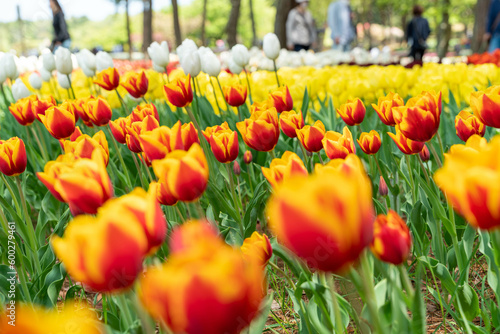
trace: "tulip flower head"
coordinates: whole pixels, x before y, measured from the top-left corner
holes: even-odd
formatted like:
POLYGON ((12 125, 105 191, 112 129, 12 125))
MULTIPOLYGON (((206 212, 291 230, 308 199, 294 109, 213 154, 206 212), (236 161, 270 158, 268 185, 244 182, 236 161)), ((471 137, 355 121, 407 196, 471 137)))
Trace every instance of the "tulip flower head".
POLYGON ((349 154, 346 158, 342 159, 334 159, 325 164, 324 165, 320 163, 316 164, 314 170, 315 174, 322 175, 330 173, 336 174, 340 171, 347 172, 354 171, 363 174, 366 172, 361 161, 359 157, 354 154, 349 154))
POLYGON ((366 109, 362 101, 358 98, 351 100, 347 100, 347 102, 341 105, 337 112, 346 124, 350 126, 354 126, 362 123, 365 117, 366 109))
POLYGON ((285 111, 289 111, 293 109, 293 100, 290 94, 289 90, 287 86, 283 86, 270 93, 268 100, 268 105, 275 107, 278 113, 281 113, 285 111))
POLYGON ((118 72, 115 67, 110 67, 98 73, 97 76, 96 80, 94 80, 94 83, 98 85, 104 89, 108 91, 112 91, 118 88, 120 84, 120 76, 118 72))
POLYGON ((200 144, 199 138, 198 136, 198 132, 192 122, 182 124, 179 120, 171 129, 172 133, 170 142, 170 146, 171 150, 188 150, 195 143, 200 144))
POLYGON ((229 163, 234 160, 238 157, 239 149, 238 136, 237 132, 229 129, 224 129, 212 133, 209 141, 212 151, 215 157, 219 162, 224 163, 229 163))
POLYGON ((253 112, 250 118, 236 124, 236 126, 242 136, 243 140, 249 147, 258 151, 267 152, 273 150, 277 143, 280 135, 277 112, 275 108, 273 107, 268 109, 253 112))
POLYGON ((169 63, 170 52, 168 44, 166 41, 161 42, 161 44, 155 41, 149 46, 147 50, 149 55, 155 65, 165 68, 169 63))
POLYGON ((111 121, 109 122, 109 126, 113 135, 113 136, 116 140, 118 142, 122 144, 126 144, 127 127, 130 126, 130 120, 127 118, 121 117, 114 120, 116 121, 111 121))
MULTIPOLYGON (((149 161, 157 160, 165 158, 172 150, 171 147, 171 139, 172 133, 171 129, 165 126, 161 126, 159 127, 141 134, 140 133, 139 138, 142 150, 146 156, 149 161)), ((177 132, 178 137, 177 142, 182 143, 181 133, 177 132)))
POLYGON ((98 151, 102 156, 107 166, 109 159, 109 152, 108 143, 105 135, 103 131, 99 131, 92 137, 88 136, 90 135, 83 134, 73 140, 65 140, 63 144, 64 152, 73 154, 77 158, 84 158, 91 159, 94 151, 98 151))
POLYGON ((388 194, 388 187, 386 182, 382 175, 381 177, 380 175, 379 186, 378 191, 380 196, 387 196, 388 194))
POLYGON ((246 100, 247 96, 247 87, 242 85, 231 85, 233 86, 228 86, 223 88, 225 99, 229 105, 234 107, 238 107, 244 104, 246 100))
POLYGON ((44 115, 39 115, 40 119, 47 129, 52 136, 57 139, 63 139, 67 138, 72 135, 75 129, 75 121, 76 121, 74 113, 68 108, 68 105, 63 105, 59 106, 53 106, 46 110, 44 115))
POLYGON ((253 232, 251 237, 245 239, 240 249, 247 261, 252 259, 256 257, 260 264, 265 267, 272 256, 273 252, 271 244, 267 235, 263 234, 259 234, 258 232, 253 232))
POLYGON ((423 162, 427 162, 430 158, 430 152, 426 144, 425 146, 425 143, 422 149, 419 153, 419 156, 422 161, 423 162))
POLYGON ((304 128, 304 121, 302 111, 297 111, 291 110, 289 111, 285 111, 281 113, 279 118, 280 124, 281 129, 285 135, 291 138, 297 138, 297 130, 304 128))
POLYGON ((13 103, 9 106, 9 110, 19 124, 25 126, 29 125, 33 123, 36 117, 33 110, 33 104, 36 100, 36 96, 31 97, 27 97, 19 100, 15 103, 13 103))
POLYGON ((125 138, 127 146, 132 152, 137 153, 143 152, 142 151, 141 143, 140 139, 140 135, 149 131, 151 131, 159 127, 158 121, 152 116, 147 116, 141 121, 126 124, 126 133, 125 138))
POLYGON ((500 128, 500 86, 491 86, 484 91, 480 91, 471 93, 470 100, 470 104, 474 114, 484 125, 496 128, 500 128))
POLYGON ((131 96, 137 99, 143 97, 147 93, 148 89, 148 78, 147 78, 144 70, 138 72, 127 72, 123 78, 121 84, 128 92, 131 96))
POLYGON ((342 134, 334 131, 327 131, 322 142, 326 155, 331 159, 344 159, 348 155, 352 153, 356 154, 356 150, 353 138, 351 133, 347 126, 344 126, 342 134))
POLYGON ((211 127, 207 127, 202 133, 206 140, 209 142, 210 140, 211 135, 216 132, 226 130, 230 130, 229 126, 227 122, 225 122, 220 125, 216 125, 211 127))
POLYGON ((148 103, 150 104, 142 104, 137 106, 131 113, 128 117, 129 117, 131 123, 139 121, 141 121, 148 116, 153 116, 158 122, 160 121, 158 112, 156 106, 152 103, 148 103))
POLYGON ((280 42, 276 34, 272 33, 269 33, 264 36, 263 41, 263 49, 266 57, 272 60, 276 60, 278 58, 281 47, 280 42))
POLYGON ((57 104, 53 96, 49 96, 48 98, 44 99, 37 99, 32 102, 32 106, 31 107, 34 114, 37 120, 41 122, 39 115, 45 115, 46 110, 50 108, 51 107, 58 105, 57 104))
POLYGON ((251 163, 253 159, 251 151, 247 150, 244 154, 243 159, 245 163, 245 164, 249 164, 251 163))
POLYGON ((378 115, 382 122, 386 125, 391 126, 395 126, 396 122, 393 115, 393 108, 400 107, 404 106, 404 100, 396 93, 390 92, 387 96, 378 98, 378 105, 372 104, 372 106, 378 115))
POLYGON ((394 134, 390 132, 388 132, 388 134, 393 140, 401 151, 403 153, 409 155, 411 155, 419 153, 424 148, 425 144, 424 142, 415 141, 408 138, 403 135, 399 130, 398 126, 396 126, 396 134, 394 134))
POLYGON ((307 176, 308 172, 303 162, 298 155, 290 151, 286 151, 281 158, 277 158, 272 160, 269 168, 262 167, 262 172, 264 176, 273 187, 276 187, 280 183, 294 176, 300 175, 307 176))
POLYGON ((325 128, 323 123, 319 119, 311 126, 307 125, 300 129, 296 130, 297 137, 306 150, 310 152, 319 152, 323 147, 322 141, 325 136, 325 128))
POLYGON ((85 113, 89 119, 94 125, 99 126, 104 126, 108 124, 112 117, 112 110, 108 102, 102 97, 97 97, 99 98, 89 99, 84 106, 85 113))
POLYGON ((376 154, 379 150, 381 146, 381 140, 380 136, 377 131, 373 130, 372 129, 369 133, 363 132, 360 136, 360 138, 356 140, 360 146, 360 147, 365 154, 371 155, 376 154))
POLYGON ((7 176, 16 176, 24 172, 26 168, 27 164, 27 160, 26 149, 24 143, 19 137, 13 137, 5 141, 0 139, 0 172, 7 176))
POLYGON ((478 117, 471 113, 467 110, 462 110, 455 118, 455 127, 457 136, 463 141, 466 142, 470 136, 476 134, 482 137, 484 136, 486 129, 485 125, 481 121, 478 117))
POLYGON ((178 79, 164 86, 164 90, 166 97, 169 102, 175 106, 180 108, 184 107, 188 105, 192 102, 193 98, 193 92, 191 86, 191 76, 188 74, 186 77, 178 79))

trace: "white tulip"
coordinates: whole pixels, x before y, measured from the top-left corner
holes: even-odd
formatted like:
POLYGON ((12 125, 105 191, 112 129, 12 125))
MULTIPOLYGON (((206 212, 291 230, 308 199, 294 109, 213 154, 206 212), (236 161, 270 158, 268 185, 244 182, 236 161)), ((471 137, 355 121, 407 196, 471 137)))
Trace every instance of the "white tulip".
POLYGON ((168 65, 169 61, 169 47, 166 41, 164 41, 160 44, 157 42, 153 42, 148 49, 148 53, 153 62, 154 63, 161 67, 165 67, 168 65))
POLYGON ((199 49, 198 48, 193 40, 189 39, 185 39, 179 47, 177 47, 176 52, 179 58, 179 60, 181 63, 184 56, 192 53, 197 51, 199 49))
POLYGON ((201 46, 198 50, 199 56, 200 54, 200 59, 201 59, 207 55, 209 54, 213 54, 213 52, 210 48, 203 46, 201 46))
POLYGON ((205 54, 199 56, 202 58, 200 59, 201 63, 201 68, 203 72, 211 76, 216 77, 220 74, 221 68, 221 64, 218 58, 214 53, 210 51, 211 52, 205 52, 205 54))
POLYGON ((98 72, 105 70, 109 68, 113 68, 114 66, 113 60, 109 54, 103 51, 99 51, 96 56, 95 61, 96 59, 96 68, 98 72))
POLYGON ((183 54, 183 58, 181 58, 180 63, 182 68, 186 75, 189 74, 194 78, 195 77, 200 73, 201 69, 200 58, 199 54, 196 50, 192 52, 184 55, 183 54))
POLYGON ((166 68, 157 64, 153 61, 153 68, 156 72, 163 73, 166 71, 166 68))
POLYGON ((29 77, 29 82, 32 87, 37 90, 39 90, 42 86, 42 79, 40 75, 36 72, 32 72, 30 76, 29 77))
POLYGON ((54 55, 52 53, 49 49, 45 49, 42 51, 42 55, 43 67, 44 67, 46 71, 51 72, 55 70, 56 66, 54 55))
POLYGON ((11 80, 15 80, 19 75, 15 60, 14 55, 10 53, 5 53, 2 59, 1 65, 7 78, 10 78, 11 80))
POLYGON ((245 46, 241 44, 237 44, 232 47, 231 52, 232 58, 237 65, 243 68, 249 64, 250 56, 249 52, 246 46, 245 46))
POLYGON ((50 82, 50 80, 52 77, 52 73, 46 70, 45 67, 41 66, 39 70, 41 75, 42 80, 45 82, 50 82))
POLYGON ((76 56, 79 67, 81 68, 84 73, 86 77, 90 77, 91 78, 95 75, 95 71, 88 67, 87 62, 87 58, 86 60, 87 55, 83 52, 82 51, 78 53, 77 52, 76 56))
POLYGON ((232 59, 229 60, 228 67, 231 72, 231 73, 239 75, 243 70, 243 68, 239 66, 239 65, 235 63, 234 59, 230 58, 232 59))
POLYGON ((269 33, 264 36, 263 43, 263 49, 265 54, 267 58, 274 60, 278 58, 281 47, 280 42, 276 34, 272 33, 269 33))
POLYGON ((31 93, 22 80, 16 80, 12 86, 12 93, 15 100, 17 101, 23 98, 30 97, 28 96, 32 95, 31 93))
POLYGON ((0 53, 0 85, 2 84, 6 81, 7 77, 3 66, 3 60, 4 54, 2 53, 0 53))
POLYGON ((67 49, 63 47, 60 47, 56 50, 55 54, 56 60, 56 70, 62 74, 67 75, 71 74, 71 73, 73 69, 73 64, 71 56, 71 52, 67 49))
POLYGON ((70 87, 70 82, 68 79, 68 75, 63 74, 59 72, 57 72, 57 79, 60 86, 64 89, 69 89, 70 87))
POLYGON ((96 69, 96 57, 91 51, 87 49, 83 49, 78 53, 82 55, 82 62, 84 62, 86 67, 90 70, 95 71, 96 69))

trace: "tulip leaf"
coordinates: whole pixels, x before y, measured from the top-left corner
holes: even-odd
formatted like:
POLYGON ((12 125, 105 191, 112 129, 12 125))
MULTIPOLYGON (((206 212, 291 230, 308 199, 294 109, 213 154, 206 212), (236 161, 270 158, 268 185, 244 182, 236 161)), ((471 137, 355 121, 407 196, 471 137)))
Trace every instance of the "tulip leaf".
POLYGON ((274 291, 266 296, 261 304, 259 311, 259 315, 252 321, 248 328, 248 334, 259 334, 263 333, 265 328, 268 317, 274 297, 274 291))
POLYGON ((480 312, 479 303, 479 299, 475 291, 470 286, 467 282, 464 285, 459 287, 457 293, 458 298, 457 299, 457 304, 460 303, 461 308, 466 317, 467 320, 472 321, 480 312))
POLYGON ((420 263, 417 267, 416 277, 415 292, 412 305, 413 305, 412 310, 412 324, 411 322, 412 333, 417 334, 426 334, 426 309, 424 303, 424 297, 422 296, 422 292, 420 287, 421 283, 421 278, 422 266, 420 263))
POLYGON ((254 195, 248 204, 244 216, 243 223, 245 227, 245 238, 250 237, 252 233, 256 230, 256 225, 258 217, 264 206, 267 198, 268 193, 266 185, 267 180, 262 180, 257 186, 254 192, 254 195))
POLYGON ((34 300, 38 303, 47 307, 53 307, 56 305, 60 290, 66 276, 66 272, 61 262, 55 265, 54 265, 45 277, 43 284, 43 286, 39 291, 34 300))
POLYGON ((306 122, 307 124, 308 120, 309 101, 310 100, 307 87, 305 87, 304 94, 303 96, 301 109, 305 123, 306 122))

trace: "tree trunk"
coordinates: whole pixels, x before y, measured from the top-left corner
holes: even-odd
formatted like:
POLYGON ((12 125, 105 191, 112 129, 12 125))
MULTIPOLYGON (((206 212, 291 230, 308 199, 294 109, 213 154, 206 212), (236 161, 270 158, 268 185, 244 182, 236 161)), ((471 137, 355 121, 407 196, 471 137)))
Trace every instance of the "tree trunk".
POLYGON ((180 46, 182 42, 181 31, 179 20, 179 12, 178 7, 177 0, 172 0, 173 16, 174 29, 175 39, 176 46, 180 46))
POLYGON ((250 16, 252 31, 252 46, 258 46, 258 43, 256 30, 256 26, 253 9, 253 0, 249 0, 249 8, 250 16))
POLYGON ((438 47, 437 49, 439 58, 445 57, 448 50, 449 44, 451 37, 451 26, 449 22, 450 15, 449 14, 450 4, 450 0, 443 0, 443 7, 442 20, 441 25, 439 30, 438 47))
POLYGON ((203 8, 202 17, 201 36, 201 41, 202 45, 205 45, 206 43, 206 35, 205 30, 207 11, 207 4, 208 0, 203 0, 203 8))
POLYGON ((143 52, 147 52, 147 48, 149 47, 152 42, 152 0, 143 0, 144 9, 143 12, 143 52))
POLYGON ((295 4, 295 0, 278 0, 276 8, 275 33, 279 39, 282 47, 286 47, 286 22, 288 14, 295 4))
POLYGON ((490 2, 492 0, 478 0, 475 7, 474 11, 475 15, 475 19, 473 31, 473 35, 471 43, 471 47, 473 52, 484 52, 483 41, 483 36, 486 30, 487 18, 490 2))
POLYGON ((125 0, 125 11, 126 21, 127 41, 128 47, 129 59, 131 59, 132 55, 132 51, 131 32, 130 25, 129 6, 129 0, 125 0))
POLYGON ((241 0, 231 0, 231 9, 229 19, 226 27, 227 39, 229 46, 230 47, 234 46, 237 42, 237 30, 240 11, 241 0))

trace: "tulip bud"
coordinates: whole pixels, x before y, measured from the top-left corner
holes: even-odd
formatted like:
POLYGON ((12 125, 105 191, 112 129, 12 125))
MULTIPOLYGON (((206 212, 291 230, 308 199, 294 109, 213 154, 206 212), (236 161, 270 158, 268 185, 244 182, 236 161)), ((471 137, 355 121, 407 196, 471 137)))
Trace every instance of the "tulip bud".
POLYGON ((70 89, 71 87, 70 82, 67 75, 63 74, 59 72, 57 72, 57 79, 60 86, 64 89, 70 89))
POLYGON ((379 187, 378 191, 381 196, 387 196, 388 194, 388 188, 385 180, 382 175, 381 177, 380 175, 379 187))
POLYGON ((114 66, 113 60, 109 54, 103 51, 99 51, 96 56, 95 58, 96 66, 97 71, 99 72, 114 66))
POLYGON ((239 75, 243 70, 243 68, 236 64, 232 58, 230 58, 228 64, 228 68, 230 72, 236 75, 239 75))
POLYGON ((180 63, 183 70, 186 75, 190 74, 189 75, 194 78, 195 77, 199 74, 201 70, 201 66, 200 57, 197 51, 193 51, 193 52, 186 54, 181 58, 180 63))
POLYGON ((18 78, 19 74, 15 60, 15 56, 13 54, 9 53, 5 53, 2 58, 1 64, 3 68, 5 76, 9 79, 14 80, 18 78))
POLYGON ((251 163, 253 159, 251 151, 247 150, 244 154, 243 161, 244 159, 245 164, 249 164, 251 163))
POLYGON ((56 69, 56 65, 55 58, 52 52, 48 49, 45 49, 42 51, 42 55, 43 67, 48 73, 52 72, 56 69))
POLYGON ((219 60, 217 56, 212 52, 208 52, 200 58, 202 71, 210 76, 217 77, 220 73, 221 69, 221 65, 219 60))
POLYGON ((177 47, 176 52, 179 58, 181 64, 185 56, 192 53, 197 51, 199 49, 198 48, 196 44, 193 40, 189 39, 185 39, 180 46, 177 47))
POLYGON ((234 62, 237 65, 242 68, 244 68, 249 64, 250 56, 249 52, 246 46, 245 46, 241 44, 237 44, 232 47, 231 52, 231 58, 234 62))
POLYGON ((62 74, 67 75, 71 74, 71 73, 73 69, 73 65, 71 56, 71 52, 67 49, 63 47, 59 47, 56 51, 55 53, 56 61, 56 68, 58 72, 62 74))
POLYGON ((15 176, 20 174, 24 172, 26 168, 27 162, 27 158, 26 151, 24 143, 19 137, 13 137, 5 141, 0 140, 0 172, 7 176, 15 176))
POLYGON ((33 72, 29 77, 29 82, 32 87, 37 90, 39 90, 42 86, 42 79, 39 73, 33 72))
POLYGON ((30 97, 28 96, 32 95, 31 93, 22 80, 18 79, 20 80, 16 80, 12 86, 12 93, 15 100, 17 101, 23 98, 30 97))
POLYGON ((150 58, 152 59, 153 63, 160 67, 164 68, 168 65, 169 61, 169 55, 170 53, 168 43, 164 40, 160 45, 159 43, 155 41, 149 46, 147 50, 150 58))
POLYGON ((269 33, 264 36, 263 41, 263 49, 265 54, 268 59, 274 60, 278 58, 281 47, 280 42, 277 36, 273 33, 269 33))
POLYGON ((423 148, 422 149, 419 153, 419 155, 421 159, 423 162, 427 162, 430 158, 430 153, 428 148, 427 145, 424 144, 423 148))
POLYGON ((42 80, 45 82, 50 82, 50 81, 52 77, 52 73, 48 71, 43 67, 42 66, 39 70, 41 75, 42 80))
POLYGON ((235 175, 239 176, 241 173, 241 169, 240 165, 237 160, 235 160, 233 166, 233 171, 235 175))

